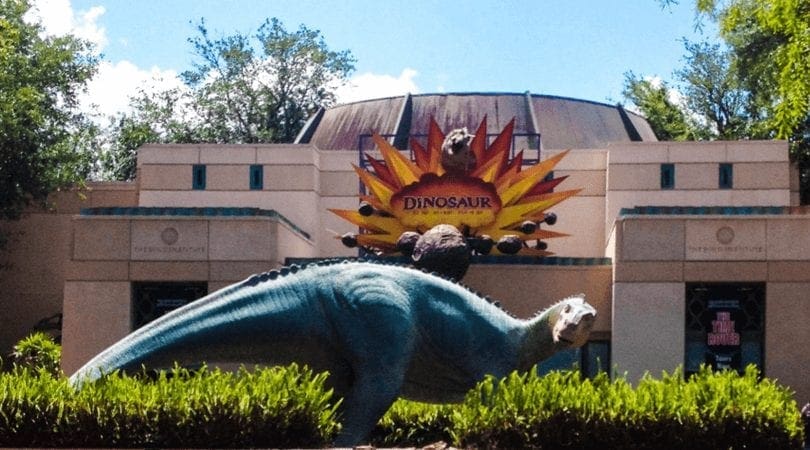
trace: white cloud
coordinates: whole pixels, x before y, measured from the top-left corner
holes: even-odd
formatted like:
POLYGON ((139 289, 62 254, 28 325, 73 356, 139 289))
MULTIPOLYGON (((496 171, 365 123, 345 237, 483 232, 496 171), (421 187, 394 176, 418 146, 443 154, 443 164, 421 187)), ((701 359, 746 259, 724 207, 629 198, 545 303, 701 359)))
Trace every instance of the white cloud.
POLYGON ((114 63, 103 61, 99 65, 97 74, 88 84, 88 90, 81 102, 82 110, 95 114, 101 122, 108 117, 128 110, 129 98, 137 94, 140 88, 147 91, 158 91, 183 86, 174 70, 163 70, 157 67, 153 67, 147 70, 139 68, 127 60, 114 63))
MULTIPOLYGON (((136 95, 140 89, 153 91, 177 87, 182 85, 174 70, 164 70, 157 67, 142 69, 128 61, 124 60, 118 62, 100 61, 95 77, 87 83, 87 92, 80 97, 80 108, 101 124, 105 123, 108 117, 128 110, 130 97, 136 95)), ((71 34, 94 44, 96 52, 100 53, 108 43, 106 29, 98 23, 106 11, 103 6, 94 6, 85 11, 75 11, 70 0, 33 0, 31 9, 25 18, 30 22, 41 24, 45 35, 52 36, 71 34)))
MULTIPOLYGON (((680 107, 685 108, 685 98, 681 92, 671 86, 667 86, 667 97, 670 102, 680 107)), ((644 79, 650 83, 653 87, 658 88, 664 86, 665 82, 661 77, 656 75, 657 76, 645 76, 644 79)))
POLYGON ((417 93, 420 91, 414 79, 418 74, 416 70, 409 68, 404 68, 398 77, 387 75, 368 72, 352 77, 346 85, 337 88, 336 93, 338 103, 346 103, 363 100, 402 95, 409 93, 417 93))
POLYGON ((95 45, 97 51, 101 51, 106 45, 108 41, 105 28, 98 24, 98 20, 106 11, 103 6, 94 6, 86 11, 74 12, 70 0, 33 0, 31 9, 25 17, 29 22, 39 22, 43 27, 46 35, 58 36, 70 33, 95 45))
MULTIPOLYGON (((644 81, 648 81, 653 88, 660 88, 665 85, 667 89, 667 98, 673 105, 678 106, 681 110, 686 110, 686 101, 685 97, 678 89, 666 84, 664 80, 659 75, 649 76, 643 76, 644 81)), ((624 105, 627 110, 643 116, 644 115, 633 103, 628 105, 624 105)))
MULTIPOLYGON (((152 92, 182 86, 176 72, 156 67, 149 69, 140 68, 127 60, 115 62, 100 61, 96 76, 87 84, 87 91, 80 100, 82 110, 94 117, 101 124, 106 123, 107 118, 121 112, 127 112, 129 107, 129 98, 142 89, 152 92)), ((94 6, 85 11, 75 11, 70 0, 33 0, 33 7, 26 19, 32 22, 39 22, 47 35, 63 35, 69 33, 93 43, 96 51, 100 53, 108 43, 106 29, 100 25, 100 20, 106 11, 103 6, 94 6)), ((339 104, 369 99, 401 95, 421 92, 415 81, 418 74, 415 69, 406 68, 397 76, 367 72, 352 77, 347 84, 336 89, 336 94, 339 104)))

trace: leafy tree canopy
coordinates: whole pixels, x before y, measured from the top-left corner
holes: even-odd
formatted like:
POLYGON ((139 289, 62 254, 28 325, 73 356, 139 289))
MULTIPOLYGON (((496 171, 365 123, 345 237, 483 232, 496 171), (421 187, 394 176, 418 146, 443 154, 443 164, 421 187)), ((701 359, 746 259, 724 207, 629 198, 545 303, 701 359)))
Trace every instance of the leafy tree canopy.
POLYGON ((739 59, 739 71, 749 84, 752 91, 760 91, 761 97, 772 102, 766 106, 770 109, 769 121, 778 138, 790 138, 810 114, 810 0, 736 0, 732 1, 698 0, 697 5, 698 11, 719 21, 722 36, 732 48, 739 59))
POLYGON ((729 54, 716 44, 690 42, 685 40, 684 45, 686 53, 684 67, 673 74, 678 82, 674 87, 665 81, 655 83, 629 72, 625 74, 624 98, 632 102, 645 116, 659 139, 671 140, 739 139, 749 137, 753 126, 748 110, 749 95, 741 86, 736 74, 730 68, 729 54))
MULTIPOLYGON (((808 133, 807 123, 810 116, 810 31, 810 0, 694 0, 699 19, 715 20, 720 26, 720 35, 731 50, 731 69, 739 79, 740 85, 750 93, 751 99, 748 109, 753 116, 763 119, 765 127, 758 130, 760 134, 768 134, 779 139, 806 140, 808 133)), ((658 0, 663 5, 677 4, 679 0, 658 0)))
MULTIPOLYGON (((749 125, 730 123, 730 130, 740 130, 744 137, 787 139, 791 145, 791 155, 800 166, 802 203, 810 203, 810 0, 695 0, 698 23, 703 19, 718 22, 721 37, 729 49, 727 58, 729 77, 735 77, 738 88, 745 92, 745 110, 749 125)), ((679 0, 658 0, 663 5, 677 4, 679 0)))
POLYGON ((197 34, 188 40, 196 57, 191 68, 181 74, 183 87, 157 92, 142 92, 131 100, 132 113, 120 116, 114 124, 104 166, 114 179, 131 179, 135 173, 135 149, 145 142, 179 143, 275 143, 292 142, 307 119, 320 108, 335 104, 335 89, 346 80, 354 68, 354 58, 348 50, 336 51, 330 50, 319 31, 300 25, 296 31, 288 31, 278 19, 272 18, 265 21, 253 35, 238 34, 214 38, 202 19, 197 26, 197 34))
POLYGON ((656 136, 661 140, 673 140, 678 141, 698 139, 703 132, 682 107, 675 103, 670 97, 671 88, 665 81, 657 82, 637 75, 629 71, 625 76, 623 96, 634 104, 646 118, 656 136))
POLYGON ((87 120, 78 111, 78 96, 95 71, 97 62, 91 53, 90 44, 72 36, 45 37, 40 25, 27 22, 24 18, 31 6, 28 0, 0 0, 0 97, 0 197, 0 219, 17 218, 25 206, 32 202, 45 199, 48 194, 58 188, 85 179, 92 166, 92 156, 87 143, 94 138, 97 130, 87 126, 87 120))

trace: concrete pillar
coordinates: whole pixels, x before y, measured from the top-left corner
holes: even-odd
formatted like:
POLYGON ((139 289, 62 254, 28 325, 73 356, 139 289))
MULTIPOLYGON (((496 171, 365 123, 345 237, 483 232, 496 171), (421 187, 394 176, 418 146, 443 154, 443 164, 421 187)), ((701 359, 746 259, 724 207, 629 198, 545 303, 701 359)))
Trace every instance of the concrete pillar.
POLYGON ((131 328, 131 289, 129 281, 67 281, 65 285, 64 292, 62 368, 69 376, 91 358, 129 333, 131 328))
POLYGON ((627 373, 628 381, 635 382, 647 371, 656 376, 664 370, 670 372, 684 362, 685 334, 685 289, 683 283, 614 283, 613 296, 611 355, 612 364, 619 374, 627 373))
POLYGON ((781 384, 789 386, 795 393, 794 397, 801 406, 810 401, 810 384, 807 379, 807 375, 810 371, 810 354, 806 351, 810 338, 810 328, 807 324, 810 319, 810 283, 767 283, 766 294, 764 370, 766 376, 776 380, 781 384))

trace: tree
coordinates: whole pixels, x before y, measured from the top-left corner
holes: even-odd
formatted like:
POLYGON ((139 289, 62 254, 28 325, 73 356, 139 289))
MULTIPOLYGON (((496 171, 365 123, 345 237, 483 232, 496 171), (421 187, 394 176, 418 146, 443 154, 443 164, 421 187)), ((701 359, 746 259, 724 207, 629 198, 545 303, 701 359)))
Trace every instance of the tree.
POLYGON ((732 47, 740 60, 751 65, 741 65, 742 74, 750 84, 772 99, 770 121, 777 138, 790 139, 810 114, 810 25, 810 0, 739 0, 724 2, 713 0, 701 0, 698 4, 698 10, 710 17, 718 18, 721 28, 721 34, 732 47))
POLYGON ((725 140, 750 137, 750 129, 751 118, 748 113, 749 96, 747 91, 742 89, 735 71, 731 70, 731 59, 729 53, 721 50, 718 44, 684 42, 686 51, 685 66, 674 74, 681 82, 681 92, 684 96, 686 107, 690 113, 701 118, 709 138, 725 140))
POLYGON ((684 40, 684 46, 686 51, 684 67, 673 72, 678 83, 673 87, 664 81, 656 85, 631 73, 625 74, 624 97, 635 104, 645 116, 659 139, 668 140, 741 139, 751 137, 755 122, 749 111, 750 95, 741 85, 732 66, 732 57, 717 44, 695 43, 684 40), (674 96, 679 99, 678 103, 669 99, 674 96))
MULTIPOLYGON (((753 137, 769 137, 790 140, 791 155, 800 166, 802 203, 810 203, 810 32, 810 0, 695 0, 698 18, 715 21, 719 24, 721 36, 731 49, 733 69, 742 87, 749 92, 748 113, 755 121, 752 131, 753 137)), ((658 0, 663 5, 676 4, 678 0, 658 0)))
POLYGON ((308 118, 320 108, 332 106, 335 102, 334 90, 345 81, 353 70, 354 59, 348 50, 336 52, 329 49, 319 31, 301 25, 296 32, 287 31, 277 18, 265 20, 253 36, 238 34, 214 39, 202 19, 197 27, 197 35, 189 39, 196 58, 191 69, 181 73, 183 87, 155 93, 143 91, 130 102, 134 112, 118 118, 113 127, 105 167, 115 178, 128 179, 134 175, 134 150, 145 141, 169 143, 269 143, 292 142, 308 118))
POLYGON ((678 141, 699 139, 705 132, 689 116, 685 110, 670 99, 670 93, 671 89, 666 82, 655 83, 650 80, 636 75, 632 72, 627 72, 625 76, 624 88, 622 93, 623 97, 633 103, 646 118, 656 136, 661 140, 673 140, 678 141))
POLYGON ((183 115, 185 108, 178 106, 184 95, 179 88, 160 90, 141 89, 138 95, 129 100, 133 113, 123 114, 111 119, 111 125, 107 133, 107 141, 102 147, 99 157, 101 179, 132 180, 136 175, 136 150, 145 143, 164 143, 177 142, 190 143, 199 142, 193 129, 192 120, 183 115))
POLYGON ((43 200, 55 189, 84 179, 91 172, 92 156, 87 147, 97 136, 96 129, 89 127, 87 119, 78 112, 78 95, 94 73, 97 61, 91 54, 90 44, 72 36, 43 37, 41 25, 25 22, 24 17, 30 6, 28 0, 0 0, 0 119, 0 219, 16 219, 23 209, 33 201, 43 200))

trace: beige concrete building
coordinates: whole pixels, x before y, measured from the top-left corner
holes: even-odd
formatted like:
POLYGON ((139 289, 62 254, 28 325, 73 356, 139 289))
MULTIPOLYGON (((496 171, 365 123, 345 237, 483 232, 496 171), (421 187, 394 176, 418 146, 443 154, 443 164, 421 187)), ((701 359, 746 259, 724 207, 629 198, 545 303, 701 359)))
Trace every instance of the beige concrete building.
POLYGON ((505 125, 504 111, 516 118, 515 147, 529 147, 543 160, 566 149, 572 150, 554 169, 554 177, 569 176, 559 187, 583 191, 553 208, 559 219, 552 229, 571 235, 547 241, 554 257, 477 256, 464 281, 496 299, 517 316, 526 317, 565 296, 583 291, 599 313, 590 344, 550 361, 547 366, 579 365, 584 371, 615 370, 635 381, 647 370, 655 374, 681 366, 690 372, 703 363, 738 369, 751 362, 794 390, 800 403, 810 400, 810 386, 802 377, 810 368, 810 355, 802 346, 810 340, 810 214, 798 203, 798 172, 789 163, 787 143, 775 141, 657 143, 644 119, 612 106, 540 95, 466 95, 410 96, 346 105, 318 113, 292 145, 146 145, 138 151, 138 177, 134 183, 94 183, 81 193, 55 193, 50 211, 31 211, 19 222, 1 224, 11 239, 0 273, 0 298, 5 316, 0 334, 0 347, 5 353, 43 317, 62 313, 63 366, 68 374, 105 347, 164 312, 255 273, 298 259, 357 255, 334 238, 352 227, 327 209, 357 207, 358 177, 351 164, 358 164, 361 150, 373 150, 364 140, 370 130, 379 132, 396 144, 403 133, 419 137, 425 114, 431 113, 445 130, 476 124, 487 113, 493 134, 505 125), (468 115, 442 112, 464 103, 468 115))

